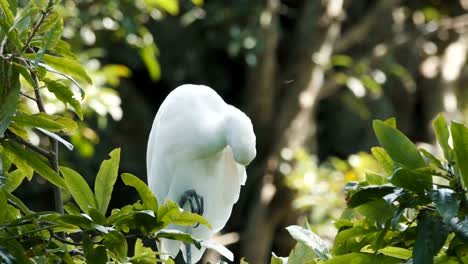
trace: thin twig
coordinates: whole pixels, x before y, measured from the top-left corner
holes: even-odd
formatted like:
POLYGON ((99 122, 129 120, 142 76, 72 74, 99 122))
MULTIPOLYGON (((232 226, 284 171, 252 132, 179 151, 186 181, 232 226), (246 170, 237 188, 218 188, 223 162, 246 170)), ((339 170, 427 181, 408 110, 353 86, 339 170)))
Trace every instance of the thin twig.
POLYGON ((83 243, 77 242, 75 242, 67 240, 54 233, 54 231, 50 229, 48 230, 49 232, 51 237, 63 243, 76 246, 81 246, 82 244, 83 243))
POLYGON ((42 155, 43 155, 48 158, 52 157, 53 154, 50 152, 35 145, 31 143, 12 133, 8 133, 7 136, 10 139, 12 139, 17 142, 25 146, 42 155))

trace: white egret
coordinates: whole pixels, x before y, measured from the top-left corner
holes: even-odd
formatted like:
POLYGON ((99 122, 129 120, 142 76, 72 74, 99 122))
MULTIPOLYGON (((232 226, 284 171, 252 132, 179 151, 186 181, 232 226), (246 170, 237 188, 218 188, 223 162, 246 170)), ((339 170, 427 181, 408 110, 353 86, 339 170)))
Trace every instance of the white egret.
MULTIPOLYGON (((171 92, 164 101, 157 113, 150 133, 147 151, 147 170, 148 184, 160 202, 171 200, 177 202, 186 210, 193 210, 205 217, 212 226, 212 231, 202 224, 194 227, 173 226, 167 227, 190 233, 196 237, 207 240, 224 227, 230 216, 233 205, 238 201, 241 185, 245 185, 246 177, 245 167, 256 157, 255 137, 251 120, 240 110, 228 104, 211 88, 201 85, 182 85, 171 92)), ((161 239, 159 251, 168 253, 174 257, 182 250, 184 259, 188 261, 183 243, 179 241, 161 239)), ((188 248, 193 262, 199 261, 205 249, 199 250, 192 245, 188 248)))

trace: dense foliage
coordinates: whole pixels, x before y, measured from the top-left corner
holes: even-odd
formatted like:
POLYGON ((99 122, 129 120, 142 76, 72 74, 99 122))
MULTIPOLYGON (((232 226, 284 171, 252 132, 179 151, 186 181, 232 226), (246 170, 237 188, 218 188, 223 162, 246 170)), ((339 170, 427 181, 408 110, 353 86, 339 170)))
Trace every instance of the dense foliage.
MULTIPOLYGON (((373 156, 380 162, 383 172, 379 173, 367 172, 365 181, 357 182, 348 182, 345 188, 346 194, 347 209, 335 224, 339 231, 335 238, 333 247, 329 250, 323 240, 311 231, 297 226, 288 227, 288 231, 299 242, 289 257, 289 263, 352 263, 415 263, 419 264, 438 263, 468 263, 468 194, 466 190, 468 182, 468 169, 466 161, 467 156, 468 128, 462 124, 453 121, 449 126, 443 116, 439 115, 433 122, 433 127, 444 157, 439 159, 425 149, 418 149, 404 134, 397 130, 395 118, 384 121, 374 121, 374 131, 382 147, 372 147, 373 156)), ((271 263, 283 263, 284 259, 274 256, 271 263)))
MULTIPOLYGON (((123 182, 137 190, 141 198, 136 203, 108 211, 114 185, 118 177, 120 149, 113 150, 110 154, 110 159, 103 161, 95 178, 94 192, 76 170, 58 165, 58 143, 64 144, 69 150, 74 147, 62 137, 78 129, 74 118, 83 119, 83 113, 80 102, 86 92, 82 85, 91 84, 92 80, 66 41, 60 39, 63 32, 63 19, 58 11, 59 1, 31 1, 20 7, 16 1, 0 0, 0 158, 0 263, 52 263, 57 260, 66 263, 104 263, 109 262, 154 263, 160 256, 150 248, 155 246, 154 241, 161 237, 180 240, 200 247, 201 241, 187 234, 170 230, 160 231, 169 224, 192 225, 200 223, 210 226, 201 216, 180 210, 177 204, 170 202, 161 206, 145 183, 135 176, 125 173, 121 175, 123 182), (57 212, 43 211, 34 213, 13 193, 24 180, 39 176, 54 186, 57 212), (47 113, 42 96, 46 89, 71 110, 74 114, 68 112, 61 115, 47 113), (129 246, 128 238, 137 238, 134 244, 133 256, 128 256, 129 246), (46 139, 34 144, 34 136, 46 139), (146 238, 151 246, 147 247, 142 243, 146 238)), ((173 263, 169 257, 166 263, 173 263)))

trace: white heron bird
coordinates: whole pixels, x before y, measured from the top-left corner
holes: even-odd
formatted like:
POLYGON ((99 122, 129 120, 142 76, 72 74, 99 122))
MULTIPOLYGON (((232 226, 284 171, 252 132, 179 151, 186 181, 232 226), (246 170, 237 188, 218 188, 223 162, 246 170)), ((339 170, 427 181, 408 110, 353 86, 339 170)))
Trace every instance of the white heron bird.
MULTIPOLYGON (((159 201, 164 202, 171 200, 177 202, 186 210, 196 210, 213 226, 211 230, 202 224, 195 227, 172 226, 167 227, 189 233, 203 240, 209 240, 214 234, 223 228, 231 215, 232 207, 238 201, 241 185, 245 185, 246 177, 246 172, 245 168, 256 156, 255 144, 256 140, 251 121, 242 111, 228 104, 212 89, 206 86, 186 84, 178 87, 169 94, 160 107, 157 113, 150 133, 147 151, 147 169, 148 185, 159 201)), ((162 239, 159 250, 168 253, 174 257, 182 250, 184 259, 188 261, 183 243, 179 241, 162 239)), ((200 259, 205 249, 198 249, 192 245, 187 251, 191 251, 191 259, 195 263, 200 259)))

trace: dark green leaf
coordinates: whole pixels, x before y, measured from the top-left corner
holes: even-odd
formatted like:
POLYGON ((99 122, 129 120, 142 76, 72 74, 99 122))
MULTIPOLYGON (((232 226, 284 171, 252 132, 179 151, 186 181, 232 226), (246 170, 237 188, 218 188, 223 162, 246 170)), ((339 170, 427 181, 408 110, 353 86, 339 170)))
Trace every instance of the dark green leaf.
POLYGON ((137 177, 131 174, 127 173, 123 173, 121 176, 123 181, 126 185, 134 187, 138 192, 142 201, 146 208, 147 208, 156 212, 158 211, 158 203, 156 198, 152 192, 144 182, 142 181, 137 177))
POLYGON ((21 146, 13 142, 9 141, 3 143, 5 148, 6 149, 17 157, 25 161, 39 174, 50 182, 59 187, 63 189, 67 189, 65 182, 62 178, 45 163, 41 159, 38 154, 29 150, 25 149, 21 146))
POLYGON ((355 193, 351 195, 351 197, 347 199, 348 206, 352 208, 366 203, 370 201, 379 200, 386 195, 393 192, 396 188, 390 184, 385 184, 383 185, 371 185, 367 186, 359 187, 355 193))
POLYGON ((468 186, 468 132, 468 128, 462 124, 457 123, 453 121, 451 125, 451 130, 456 161, 456 165, 459 169, 463 180, 463 185, 466 189, 468 186))
POLYGON ((432 175, 425 173, 421 172, 417 172, 404 168, 399 168, 390 176, 389 181, 396 186, 419 193, 424 193, 425 190, 432 190, 432 175))
POLYGON ((7 219, 7 197, 5 191, 0 186, 0 225, 4 225, 3 224, 7 219))
POLYGON ((463 242, 468 244, 468 220, 462 220, 464 221, 460 221, 455 224, 452 224, 453 226, 454 231, 456 234, 463 242))
POLYGON ((91 190, 86 181, 80 174, 73 170, 69 168, 65 167, 60 167, 60 170, 64 178, 66 184, 70 193, 82 211, 88 214, 90 208, 97 208, 96 201, 94 195, 91 190))
MULTIPOLYGON (((32 263, 30 259, 26 256, 26 253, 24 249, 20 243, 19 243, 14 239, 4 239, 0 240, 0 251, 4 252, 3 251, 4 248, 6 253, 7 251, 9 255, 13 256, 12 263, 18 263, 25 264, 32 263)), ((2 260, 2 258, 0 255, 0 260, 2 260)))
POLYGON ((442 114, 439 114, 434 120, 432 123, 433 128, 438 142, 442 149, 444 153, 444 155, 447 161, 452 162, 453 162, 453 155, 452 153, 453 151, 449 145, 449 139, 450 135, 446 120, 442 114))
POLYGON ((393 161, 397 162, 411 169, 414 169, 426 166, 424 160, 421 156, 415 145, 402 133, 396 129, 381 121, 377 120, 373 124, 375 133, 381 145, 386 151, 393 161))
POLYGON ((120 159, 120 147, 112 151, 109 155, 111 158, 102 162, 100 168, 96 177, 94 190, 95 190, 96 199, 97 205, 98 210, 103 214, 105 214, 110 201, 114 185, 116 181, 118 175, 118 171, 120 159))
POLYGON ((329 259, 332 257, 326 244, 318 235, 309 230, 296 225, 291 225, 286 228, 292 237, 297 241, 303 243, 315 252, 315 253, 320 259, 325 260, 329 259))
POLYGON ((416 240, 413 251, 413 264, 433 264, 433 257, 438 254, 439 251, 445 243, 449 232, 447 226, 443 223, 441 218, 427 210, 423 210, 418 217, 417 233, 416 240))
MULTIPOLYGON (((15 70, 5 61, 0 61, 0 94, 3 96, 0 96, 0 136, 5 132, 9 125, 12 117, 16 110, 20 94, 20 88, 19 73, 15 70)), ((1 2, 6 0, 0 0, 1 2)))
POLYGON ((456 194, 453 190, 445 188, 434 190, 430 194, 435 205, 437 210, 446 224, 449 224, 451 219, 457 216, 459 208, 460 201, 457 200, 456 194))

